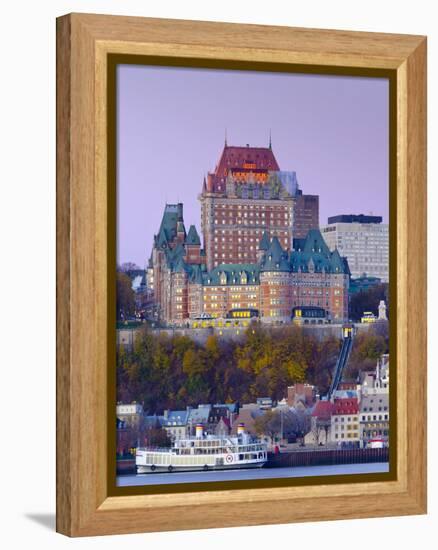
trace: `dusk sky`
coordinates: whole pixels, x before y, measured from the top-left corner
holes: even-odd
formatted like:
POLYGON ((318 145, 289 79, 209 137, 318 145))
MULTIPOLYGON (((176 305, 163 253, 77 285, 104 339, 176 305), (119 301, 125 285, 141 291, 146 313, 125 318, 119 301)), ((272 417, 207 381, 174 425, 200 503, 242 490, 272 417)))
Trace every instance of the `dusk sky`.
POLYGON ((204 175, 215 168, 223 149, 226 128, 229 145, 267 146, 271 129, 273 151, 281 170, 296 170, 299 185, 305 194, 318 194, 320 198, 320 224, 326 224, 328 216, 353 213, 381 215, 388 223, 389 189, 389 139, 388 135, 389 109, 389 85, 387 79, 177 68, 122 65, 118 68, 118 107, 117 190, 118 263, 132 261, 143 268, 150 254, 154 235, 158 231, 165 203, 183 202, 186 230, 194 223, 200 233, 200 204, 197 197, 201 190, 204 175))

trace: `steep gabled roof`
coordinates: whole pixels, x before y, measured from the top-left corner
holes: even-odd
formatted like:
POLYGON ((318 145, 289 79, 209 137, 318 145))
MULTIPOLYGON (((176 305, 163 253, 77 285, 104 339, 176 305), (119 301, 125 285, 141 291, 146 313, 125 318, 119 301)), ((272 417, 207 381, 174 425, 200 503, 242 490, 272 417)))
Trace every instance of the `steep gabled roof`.
POLYGON ((338 251, 331 252, 318 229, 311 229, 308 233, 305 239, 294 239, 293 243, 294 249, 290 256, 290 264, 292 272, 307 272, 311 271, 320 272, 349 274, 349 269, 347 259, 340 256, 338 251))
POLYGON ((166 248, 165 255, 168 267, 173 271, 181 270, 184 262, 185 250, 182 244, 178 243, 174 248, 166 248))
POLYGON ((224 177, 228 174, 228 170, 232 168, 244 168, 244 164, 253 164, 256 169, 263 169, 273 171, 279 171, 279 166, 271 148, 267 147, 233 146, 229 146, 225 145, 218 164, 215 171, 215 175, 219 177, 224 177))
POLYGON ((260 270, 258 264, 221 264, 210 271, 203 274, 203 281, 204 285, 214 286, 221 285, 221 277, 225 276, 226 284, 231 284, 242 285, 240 284, 254 285, 259 283, 259 276, 260 270), (242 282, 246 279, 246 283, 242 282))
POLYGON ((359 412, 358 401, 357 397, 351 397, 345 398, 341 398, 335 399, 334 403, 333 408, 332 414, 338 415, 351 414, 356 414, 359 412))
POLYGON ((195 226, 191 225, 187 236, 186 239, 186 244, 191 245, 200 245, 201 243, 200 238, 197 231, 195 226))
POLYGON ((165 207, 159 231, 156 237, 156 246, 165 248, 169 242, 171 242, 175 237, 177 232, 178 222, 182 222, 183 218, 183 205, 179 203, 177 204, 166 204, 165 207))
POLYGON ((259 246, 259 250, 268 250, 270 243, 269 235, 267 231, 264 231, 264 232, 260 241, 259 246))
POLYGON ((330 250, 327 245, 321 233, 318 229, 312 229, 307 233, 304 244, 303 252, 308 253, 318 253, 322 254, 326 256, 330 255, 330 250))
POLYGON ((203 280, 203 273, 205 269, 204 263, 200 265, 196 264, 189 264, 189 281, 192 283, 202 284, 203 280))
POLYGON ((187 424, 189 412, 188 410, 170 410, 164 418, 163 423, 164 426, 170 426, 174 425, 179 426, 183 426, 187 424))
POLYGON ((340 255, 338 249, 336 248, 333 252, 331 256, 331 259, 334 273, 335 272, 344 272, 346 263, 348 266, 348 263, 345 258, 343 259, 340 255))
POLYGON ((288 252, 284 251, 277 237, 275 235, 271 240, 271 241, 267 250, 262 260, 260 265, 261 271, 290 271, 290 267, 289 263, 288 252))

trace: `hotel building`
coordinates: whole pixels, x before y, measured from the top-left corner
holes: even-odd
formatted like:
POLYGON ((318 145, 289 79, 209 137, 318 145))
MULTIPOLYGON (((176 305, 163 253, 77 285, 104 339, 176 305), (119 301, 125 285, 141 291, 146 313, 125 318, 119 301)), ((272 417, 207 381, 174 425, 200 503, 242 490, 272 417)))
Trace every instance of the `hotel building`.
POLYGON ((319 197, 314 195, 303 195, 299 188, 295 172, 281 171, 273 152, 271 144, 267 147, 244 147, 228 146, 226 142, 216 169, 205 177, 199 199, 201 203, 201 224, 208 270, 221 264, 256 263, 258 259, 258 244, 266 230, 271 237, 276 236, 284 250, 292 250, 292 238, 304 238, 309 230, 319 227, 319 197))
POLYGON ((341 322, 348 318, 348 294, 349 276, 348 265, 337 250, 331 252, 317 229, 310 230, 305 239, 292 239, 292 251, 283 247, 279 237, 264 231, 259 242, 255 243, 256 257, 255 262, 223 263, 208 270, 207 263, 208 256, 201 248, 201 241, 194 225, 186 232, 183 219, 183 204, 166 205, 159 231, 154 240, 154 245, 148 271, 148 280, 153 282, 154 299, 156 303, 160 320, 167 323, 181 324, 204 315, 224 319, 233 310, 253 310, 262 322, 287 323, 291 321, 292 309, 298 306, 310 305, 324 309, 328 318, 336 322, 341 322))

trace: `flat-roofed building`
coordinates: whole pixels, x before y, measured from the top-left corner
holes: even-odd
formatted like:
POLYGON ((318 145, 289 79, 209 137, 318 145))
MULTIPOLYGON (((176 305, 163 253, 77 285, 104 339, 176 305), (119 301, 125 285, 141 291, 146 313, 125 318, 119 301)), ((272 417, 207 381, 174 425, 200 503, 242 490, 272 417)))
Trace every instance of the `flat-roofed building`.
POLYGON ((377 277, 383 282, 388 282, 389 276, 389 225, 382 223, 382 216, 368 216, 362 215, 341 215, 328 218, 328 224, 321 227, 321 232, 330 250, 338 250, 340 255, 347 258, 352 278, 377 277))

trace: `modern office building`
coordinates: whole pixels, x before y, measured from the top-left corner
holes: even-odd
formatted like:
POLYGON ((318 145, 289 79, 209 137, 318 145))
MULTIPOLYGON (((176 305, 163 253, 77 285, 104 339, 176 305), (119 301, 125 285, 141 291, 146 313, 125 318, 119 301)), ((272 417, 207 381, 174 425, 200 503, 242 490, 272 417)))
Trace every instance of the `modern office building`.
POLYGON ((338 250, 340 255, 347 258, 352 278, 377 277, 383 282, 388 282, 389 276, 389 225, 382 223, 382 217, 362 215, 341 215, 328 218, 328 224, 321 227, 321 232, 331 251, 338 250))

